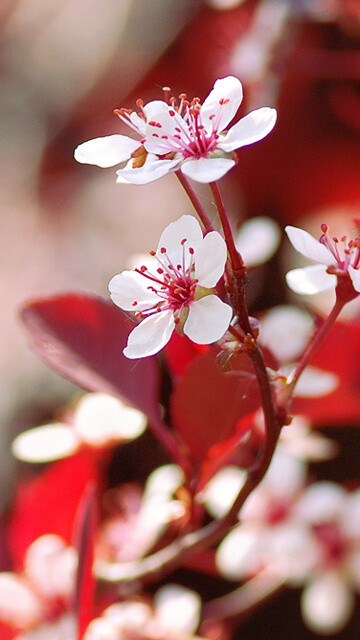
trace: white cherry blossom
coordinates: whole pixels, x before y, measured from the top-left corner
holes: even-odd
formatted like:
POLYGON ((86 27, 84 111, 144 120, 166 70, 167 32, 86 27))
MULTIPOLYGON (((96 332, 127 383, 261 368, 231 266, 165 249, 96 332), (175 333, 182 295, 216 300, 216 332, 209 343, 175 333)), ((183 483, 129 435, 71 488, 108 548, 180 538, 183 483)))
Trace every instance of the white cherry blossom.
POLYGON ((190 102, 185 94, 180 94, 178 104, 176 99, 169 96, 169 89, 165 88, 165 101, 153 101, 144 106, 142 101, 138 101, 139 113, 126 109, 115 110, 117 114, 138 135, 138 140, 122 135, 113 135, 92 140, 79 145, 75 151, 75 159, 81 163, 94 164, 101 167, 109 167, 120 163, 127 162, 125 166, 117 171, 117 182, 139 184, 148 183, 174 170, 181 169, 184 175, 198 182, 207 183, 217 180, 227 173, 236 163, 235 150, 263 139, 274 127, 276 119, 276 110, 269 107, 262 107, 251 112, 227 130, 242 101, 243 94, 241 82, 232 75, 216 81, 213 89, 202 105, 197 97, 190 102))
POLYGON ((152 270, 144 265, 131 271, 126 270, 112 278, 109 285, 112 301, 125 311, 133 311, 141 321, 130 334, 124 353, 128 358, 140 358, 155 354, 167 344, 176 325, 180 324, 185 334, 194 342, 200 344, 209 344, 220 340, 228 328, 232 314, 232 308, 213 293, 213 289, 223 274, 227 257, 227 251, 225 241, 217 231, 209 232, 204 238, 199 224, 194 217, 186 215, 168 225, 161 236, 157 251, 153 253, 157 261, 157 269, 152 270))
POLYGON ((344 236, 340 240, 335 237, 331 239, 328 234, 328 228, 324 223, 321 227, 322 233, 318 241, 306 231, 289 225, 285 229, 290 241, 296 250, 307 258, 320 264, 313 265, 291 270, 286 275, 286 280, 289 287, 298 294, 315 294, 336 287, 339 277, 345 277, 350 279, 355 292, 360 293, 360 239, 356 238, 349 240, 344 236))

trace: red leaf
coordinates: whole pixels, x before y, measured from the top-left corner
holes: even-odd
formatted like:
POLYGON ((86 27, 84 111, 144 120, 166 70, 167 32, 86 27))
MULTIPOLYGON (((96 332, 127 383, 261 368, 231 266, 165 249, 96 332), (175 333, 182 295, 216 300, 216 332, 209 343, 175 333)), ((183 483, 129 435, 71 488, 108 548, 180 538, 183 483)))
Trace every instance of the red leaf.
POLYGON ((121 398, 146 414, 150 420, 159 421, 158 391, 158 373, 156 360, 148 358, 136 361, 127 359, 122 352, 133 324, 115 305, 100 298, 88 296, 84 294, 70 293, 31 302, 24 307, 21 313, 22 320, 28 332, 31 346, 42 359, 61 374, 88 390, 106 392, 121 398))
POLYGON ((212 447, 226 441, 235 435, 238 422, 247 414, 252 412, 258 408, 260 403, 255 375, 248 356, 240 357, 229 372, 223 374, 216 361, 217 350, 213 348, 206 355, 198 357, 187 369, 184 375, 179 381, 171 399, 171 405, 173 424, 187 448, 189 457, 196 462, 204 462, 209 455, 212 447))
POLYGON ((29 482, 20 485, 14 500, 14 506, 10 515, 8 530, 8 547, 14 562, 15 568, 20 569, 23 564, 23 559, 27 549, 32 542, 43 534, 54 533, 60 536, 68 543, 72 543, 72 538, 75 518, 86 487, 90 481, 98 482, 98 470, 94 460, 91 456, 84 453, 80 453, 72 457, 54 463, 49 467, 37 478, 29 482))
POLYGON ((185 335, 181 335, 175 331, 165 349, 166 359, 169 367, 172 373, 175 377, 180 376, 184 374, 189 364, 199 355, 208 351, 208 345, 199 345, 193 342, 185 335))

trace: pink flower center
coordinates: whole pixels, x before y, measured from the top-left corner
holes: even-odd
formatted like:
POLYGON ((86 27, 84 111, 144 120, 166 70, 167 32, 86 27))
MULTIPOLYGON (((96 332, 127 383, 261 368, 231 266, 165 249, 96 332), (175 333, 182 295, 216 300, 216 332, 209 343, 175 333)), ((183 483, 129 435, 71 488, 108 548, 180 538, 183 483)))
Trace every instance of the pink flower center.
MULTIPOLYGON (((186 248, 187 239, 181 240, 182 250, 182 260, 180 264, 173 264, 165 247, 160 248, 161 257, 154 252, 150 252, 152 256, 155 256, 159 266, 156 270, 156 273, 152 273, 145 265, 134 270, 146 278, 149 282, 147 289, 155 294, 159 298, 159 302, 145 310, 135 311, 135 315, 141 318, 148 316, 160 311, 171 310, 175 315, 175 322, 179 322, 182 311, 189 306, 194 299, 197 281, 194 277, 194 250, 192 247, 186 248), (188 257, 190 254, 190 261, 188 257)), ((135 309, 138 303, 135 299, 132 304, 135 309)))
POLYGON ((316 538, 320 544, 322 549, 322 558, 325 565, 327 567, 339 564, 343 561, 349 550, 349 541, 341 531, 337 523, 333 522, 325 523, 314 526, 313 530, 316 538))
MULTIPOLYGON (((222 98, 218 101, 220 107, 217 112, 209 116, 211 127, 206 128, 202 120, 200 99, 196 97, 190 102, 185 94, 180 94, 178 100, 171 95, 169 87, 163 87, 164 96, 169 108, 169 115, 174 117, 177 113, 183 120, 177 119, 176 125, 172 131, 165 131, 163 124, 155 120, 147 121, 143 100, 138 99, 136 103, 139 110, 136 115, 153 129, 150 137, 156 138, 157 146, 161 148, 161 156, 172 156, 176 153, 181 153, 184 158, 196 158, 205 157, 210 153, 216 150, 218 146, 219 134, 221 127, 223 107, 229 102, 229 98, 222 98)), ((133 116, 135 112, 130 109, 123 108, 113 110, 119 118, 141 137, 141 143, 145 144, 144 132, 135 121, 133 116)))
POLYGON ((360 238, 357 237, 348 241, 345 235, 340 240, 336 237, 330 238, 328 232, 328 228, 326 224, 322 224, 321 229, 323 233, 319 239, 320 243, 324 244, 334 257, 336 264, 336 269, 343 273, 347 272, 349 265, 355 269, 359 269, 360 259, 360 238), (342 246, 340 250, 340 242, 342 246))

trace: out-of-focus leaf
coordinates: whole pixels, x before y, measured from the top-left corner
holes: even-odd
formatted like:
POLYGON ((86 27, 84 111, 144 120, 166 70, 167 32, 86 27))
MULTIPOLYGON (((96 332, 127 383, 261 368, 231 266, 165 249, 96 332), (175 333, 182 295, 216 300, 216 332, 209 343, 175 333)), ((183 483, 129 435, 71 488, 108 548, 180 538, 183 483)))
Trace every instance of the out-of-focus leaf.
POLYGON ((62 537, 67 543, 71 544, 75 518, 86 487, 91 482, 98 483, 98 467, 93 456, 84 452, 63 460, 56 462, 48 468, 39 476, 29 482, 22 482, 18 488, 14 500, 14 505, 10 514, 8 530, 8 547, 14 563, 15 568, 21 569, 26 550, 33 541, 44 534, 53 533, 62 537))
POLYGON ((88 390, 105 392, 120 397, 126 402, 143 411, 151 421, 159 422, 158 389, 158 372, 156 360, 148 358, 136 361, 127 359, 122 352, 126 344, 128 335, 134 325, 115 305, 100 298, 83 294, 69 293, 30 302, 22 309, 21 317, 29 336, 31 346, 42 359, 61 374, 88 390))
POLYGON ((189 365, 183 377, 179 380, 171 399, 172 420, 175 428, 185 445, 190 459, 196 463, 204 463, 216 445, 228 459, 228 440, 232 438, 233 446, 236 446, 243 435, 243 430, 237 438, 237 427, 241 419, 258 408, 260 403, 259 395, 256 378, 250 361, 248 357, 239 358, 229 371, 225 372, 221 371, 216 361, 217 350, 213 347, 206 355, 200 356, 189 365))
POLYGON ((189 364, 198 356, 208 351, 208 345, 199 345, 193 342, 185 335, 181 335, 175 331, 165 348, 165 352, 166 360, 172 374, 176 377, 184 374, 189 364))

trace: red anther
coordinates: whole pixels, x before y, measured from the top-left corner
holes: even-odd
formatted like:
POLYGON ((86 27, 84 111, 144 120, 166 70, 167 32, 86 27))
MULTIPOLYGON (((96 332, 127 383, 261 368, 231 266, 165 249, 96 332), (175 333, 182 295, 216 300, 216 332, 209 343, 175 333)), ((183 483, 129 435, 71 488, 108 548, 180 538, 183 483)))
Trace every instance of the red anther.
POLYGON ((169 115, 173 117, 174 116, 176 115, 176 112, 172 110, 170 110, 169 113, 169 115))
POLYGON ((180 318, 174 318, 175 325, 178 325, 180 322, 180 318))
POLYGON ((341 240, 343 243, 346 242, 346 236, 345 235, 341 237, 341 240))
POLYGON ((162 139, 166 139, 167 140, 168 139, 168 135, 165 134, 161 136, 162 139))
POLYGON ((322 233, 327 233, 328 229, 328 226, 324 223, 322 224, 321 225, 321 230, 324 232, 322 233))
POLYGON ((132 306, 136 306, 138 303, 135 299, 132 303, 132 306))
POLYGON ((122 110, 120 109, 115 109, 114 108, 113 113, 118 116, 122 115, 122 110))
POLYGON ((154 250, 152 250, 149 252, 151 256, 155 256, 156 255, 156 251, 154 250))
POLYGON ((147 271, 147 267, 144 265, 143 264, 140 268, 141 273, 145 273, 147 271))
POLYGON ((179 99, 182 100, 186 100, 187 96, 187 94, 186 93, 183 93, 179 94, 179 99))
POLYGON ((189 249, 189 252, 192 256, 194 254, 194 250, 191 246, 189 249))
POLYGON ((186 238, 185 238, 181 240, 181 245, 184 245, 187 240, 186 238))
POLYGON ((144 101, 140 98, 136 100, 136 103, 137 107, 142 108, 144 105, 144 101))
POLYGON ((189 107, 190 102, 188 100, 184 100, 183 104, 185 108, 189 107))
POLYGON ((170 103, 174 108, 176 104, 176 98, 172 96, 169 100, 170 103))
POLYGON ((166 252, 166 248, 165 247, 161 247, 160 252, 163 254, 167 253, 166 252))
POLYGON ((336 237, 333 237, 333 241, 336 243, 340 242, 338 241, 340 240, 336 237))
POLYGON ((139 318, 143 318, 143 313, 140 311, 136 311, 134 315, 135 315, 135 317, 139 318))
POLYGON ((159 274, 163 274, 164 272, 164 270, 160 268, 158 268, 157 271, 159 274))
POLYGON ((229 98, 222 98, 219 100, 219 104, 222 105, 224 105, 228 103, 229 102, 229 98))

